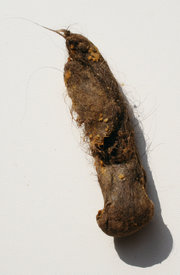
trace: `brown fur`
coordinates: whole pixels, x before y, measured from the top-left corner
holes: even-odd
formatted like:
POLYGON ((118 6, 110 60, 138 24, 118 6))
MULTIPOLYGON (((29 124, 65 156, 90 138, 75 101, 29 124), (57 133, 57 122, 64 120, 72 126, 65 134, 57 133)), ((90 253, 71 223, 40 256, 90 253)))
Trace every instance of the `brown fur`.
POLYGON ((133 234, 140 229, 152 219, 154 208, 152 201, 148 197, 145 188, 146 179, 144 170, 141 164, 135 143, 134 132, 130 119, 127 102, 124 97, 122 91, 105 61, 98 50, 88 39, 81 35, 64 31, 64 36, 66 40, 66 45, 69 53, 69 57, 64 70, 64 78, 68 93, 72 101, 72 108, 78 115, 77 120, 78 124, 84 126, 84 132, 89 141, 90 150, 95 160, 95 165, 104 200, 104 209, 99 211, 97 215, 97 223, 106 234, 117 237, 122 237, 133 234))

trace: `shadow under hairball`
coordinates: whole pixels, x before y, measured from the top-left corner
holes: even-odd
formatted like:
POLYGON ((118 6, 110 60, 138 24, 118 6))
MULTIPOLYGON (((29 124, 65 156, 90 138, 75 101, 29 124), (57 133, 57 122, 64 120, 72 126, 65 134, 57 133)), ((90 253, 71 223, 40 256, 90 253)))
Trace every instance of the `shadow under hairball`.
POLYGON ((146 143, 143 132, 136 118, 133 116, 132 120, 135 128, 136 136, 136 141, 140 156, 144 156, 141 160, 144 168, 146 172, 147 180, 147 191, 148 195, 154 204, 154 216, 151 222, 147 225, 141 230, 133 235, 125 238, 114 238, 114 245, 117 252, 121 260, 130 265, 144 268, 152 266, 160 263, 166 259, 169 255, 172 249, 173 245, 173 239, 171 234, 168 228, 164 223, 161 213, 161 208, 157 192, 155 186, 150 168, 148 164, 148 160, 146 150, 146 143))

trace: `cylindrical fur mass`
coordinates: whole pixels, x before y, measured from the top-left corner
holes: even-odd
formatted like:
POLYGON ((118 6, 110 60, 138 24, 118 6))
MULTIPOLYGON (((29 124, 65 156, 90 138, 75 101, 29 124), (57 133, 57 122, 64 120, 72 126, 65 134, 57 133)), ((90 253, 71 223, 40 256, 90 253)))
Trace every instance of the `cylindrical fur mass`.
POLYGON ((63 29, 63 35, 66 40, 66 45, 69 53, 69 57, 64 70, 64 78, 68 93, 72 101, 72 109, 77 115, 77 124, 83 125, 85 135, 87 138, 92 155, 95 160, 95 165, 100 185, 104 199, 104 208, 97 213, 97 222, 100 227, 106 234, 116 237, 122 237, 133 234, 150 221, 153 215, 154 207, 146 192, 145 186, 146 182, 145 172, 141 164, 135 143, 134 132, 130 119, 128 108, 128 104, 124 97, 121 89, 105 61, 97 48, 88 39, 81 35, 72 33, 63 29))

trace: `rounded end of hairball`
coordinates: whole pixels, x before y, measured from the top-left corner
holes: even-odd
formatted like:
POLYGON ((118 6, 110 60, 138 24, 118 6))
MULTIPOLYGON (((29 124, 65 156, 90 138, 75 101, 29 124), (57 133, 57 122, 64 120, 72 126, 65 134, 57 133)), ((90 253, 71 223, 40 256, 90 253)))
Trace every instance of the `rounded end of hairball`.
POLYGON ((99 210, 96 219, 99 226, 102 230, 105 233, 110 236, 117 237, 124 237, 129 236, 133 234, 142 229, 145 225, 149 223, 153 216, 154 212, 154 206, 152 202, 150 201, 148 208, 144 209, 144 211, 138 215, 130 216, 126 216, 122 211, 118 211, 114 209, 109 209, 107 212, 105 209, 101 210, 99 210))

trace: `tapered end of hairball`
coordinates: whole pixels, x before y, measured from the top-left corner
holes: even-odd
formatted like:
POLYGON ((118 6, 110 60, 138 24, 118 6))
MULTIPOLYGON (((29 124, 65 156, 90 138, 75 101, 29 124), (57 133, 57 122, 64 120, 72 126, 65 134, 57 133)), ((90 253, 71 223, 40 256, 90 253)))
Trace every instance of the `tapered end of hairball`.
POLYGON ((56 33, 60 35, 66 39, 67 37, 71 35, 71 32, 70 31, 66 29, 62 29, 56 30, 46 27, 42 25, 40 25, 42 28, 43 26, 43 28, 56 33))
POLYGON ((55 32, 65 38, 66 39, 69 35, 70 37, 70 33, 71 34, 69 30, 63 29, 59 29, 61 30, 54 30, 54 32, 55 32))

